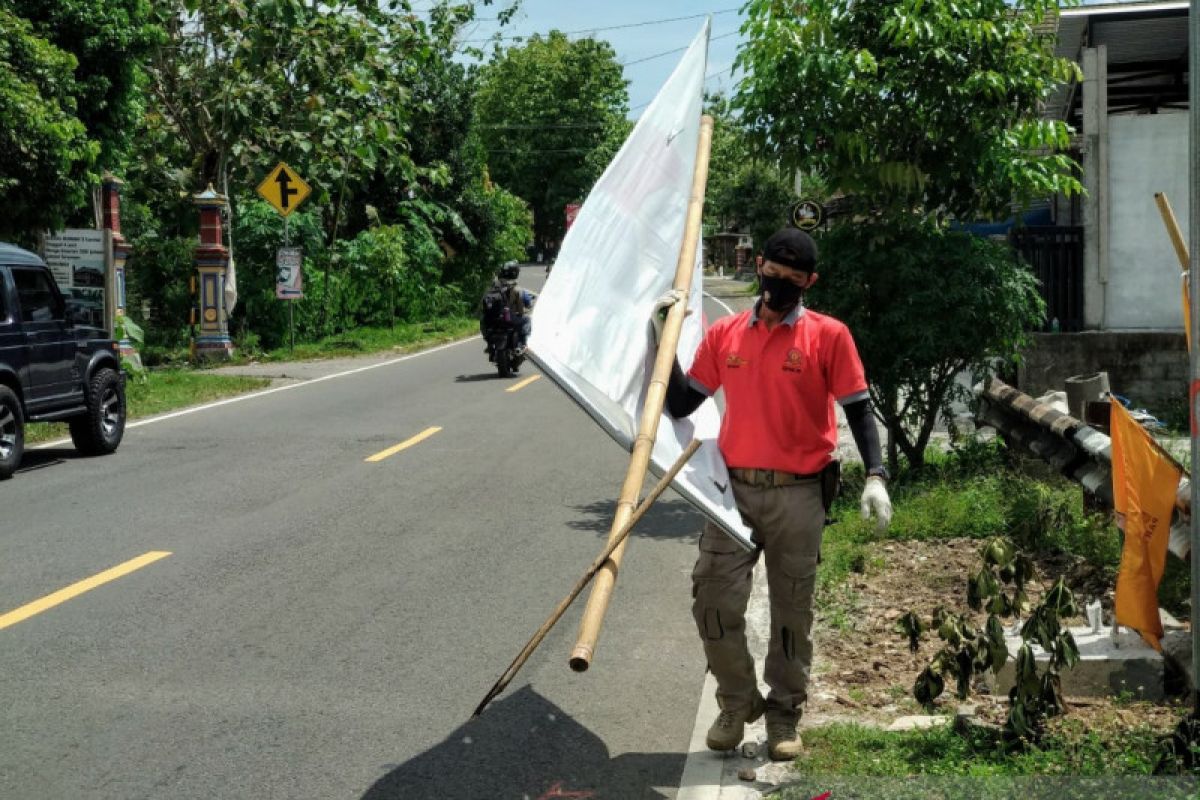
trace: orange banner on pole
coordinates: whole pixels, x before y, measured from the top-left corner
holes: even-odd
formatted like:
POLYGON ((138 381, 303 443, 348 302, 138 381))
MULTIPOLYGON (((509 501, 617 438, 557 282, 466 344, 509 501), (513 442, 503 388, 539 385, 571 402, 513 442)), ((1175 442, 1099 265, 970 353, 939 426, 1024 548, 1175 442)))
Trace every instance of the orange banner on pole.
POLYGON ((1124 533, 1124 542, 1115 595, 1115 614, 1117 623, 1138 631, 1151 646, 1159 649, 1163 631, 1158 604, 1158 587, 1164 571, 1170 527, 1176 492, 1182 473, 1177 464, 1163 454, 1156 442, 1115 399, 1111 399, 1111 449, 1114 506, 1124 533))

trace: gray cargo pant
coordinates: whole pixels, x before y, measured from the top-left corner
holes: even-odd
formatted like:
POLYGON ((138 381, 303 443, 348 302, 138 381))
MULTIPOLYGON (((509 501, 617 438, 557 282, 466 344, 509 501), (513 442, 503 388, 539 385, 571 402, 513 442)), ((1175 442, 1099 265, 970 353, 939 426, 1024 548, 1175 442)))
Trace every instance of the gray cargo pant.
POLYGON ((806 698, 812 658, 813 596, 825 516, 819 478, 788 486, 762 487, 732 481, 737 505, 759 548, 749 553, 718 528, 707 522, 700 541, 700 553, 693 572, 693 612, 711 671, 718 683, 717 698, 722 709, 738 709, 749 705, 758 691, 753 659, 746 646, 745 613, 751 589, 752 573, 760 552, 764 552, 770 602, 771 631, 763 678, 768 686, 767 709, 768 717, 798 719, 806 698))

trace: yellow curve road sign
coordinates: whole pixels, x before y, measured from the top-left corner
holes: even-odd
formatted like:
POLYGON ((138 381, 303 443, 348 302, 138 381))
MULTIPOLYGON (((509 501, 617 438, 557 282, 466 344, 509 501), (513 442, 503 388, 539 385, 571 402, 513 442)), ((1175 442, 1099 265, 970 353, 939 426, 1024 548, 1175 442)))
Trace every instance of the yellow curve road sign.
POLYGON ((289 216, 311 193, 311 187, 293 170, 285 162, 280 162, 257 187, 258 194, 275 208, 283 216, 289 216))

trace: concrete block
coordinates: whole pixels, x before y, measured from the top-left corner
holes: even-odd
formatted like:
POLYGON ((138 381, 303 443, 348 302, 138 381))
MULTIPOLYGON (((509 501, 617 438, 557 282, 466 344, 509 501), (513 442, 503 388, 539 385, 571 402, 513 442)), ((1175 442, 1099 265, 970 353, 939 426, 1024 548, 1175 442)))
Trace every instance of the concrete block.
POLYGON ((951 720, 944 716, 912 715, 899 717, 890 724, 886 730, 893 732, 916 730, 923 730, 947 724, 951 720))
MULTIPOLYGON (((1162 655, 1146 644, 1137 633, 1123 629, 1114 639, 1110 627, 1095 633, 1089 626, 1070 629, 1079 650, 1080 658, 1076 666, 1062 673, 1062 687, 1064 695, 1089 697, 1112 696, 1127 693, 1138 699, 1157 701, 1164 697, 1164 664, 1162 655)), ((1020 636, 1005 636, 1011 657, 993 681, 993 693, 1006 696, 1015 681, 1015 665, 1013 658, 1022 644, 1020 636)), ((1034 656, 1040 671, 1048 661, 1048 655, 1039 647, 1033 645, 1034 656)))

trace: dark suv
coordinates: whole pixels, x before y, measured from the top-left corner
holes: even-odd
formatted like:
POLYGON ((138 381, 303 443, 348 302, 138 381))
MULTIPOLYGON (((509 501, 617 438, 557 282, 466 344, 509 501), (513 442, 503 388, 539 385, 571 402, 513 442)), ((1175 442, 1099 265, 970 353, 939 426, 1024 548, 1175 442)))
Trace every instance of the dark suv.
POLYGON ((28 421, 68 421, 72 439, 80 453, 95 455, 113 453, 122 439, 126 418, 125 379, 120 367, 118 344, 104 330, 86 325, 86 312, 69 310, 48 268, 38 255, 0 242, 0 479, 10 477, 20 463, 24 447, 24 423, 28 421))

